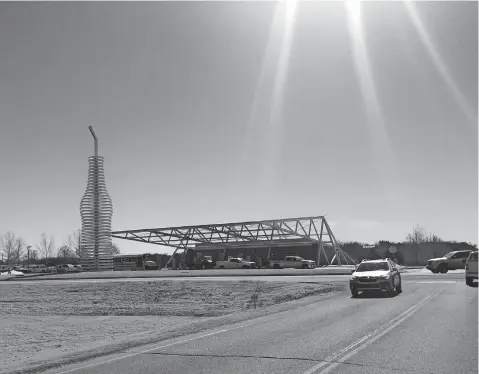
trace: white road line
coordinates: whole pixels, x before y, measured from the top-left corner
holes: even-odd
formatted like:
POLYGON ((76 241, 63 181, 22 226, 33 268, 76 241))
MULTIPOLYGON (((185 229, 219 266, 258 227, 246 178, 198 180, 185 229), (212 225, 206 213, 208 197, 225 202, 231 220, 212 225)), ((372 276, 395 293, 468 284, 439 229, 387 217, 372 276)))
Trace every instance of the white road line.
MULTIPOLYGON (((446 280, 442 281, 417 281, 414 283, 421 284, 455 284, 460 282, 458 281, 449 281, 446 280)), ((462 280, 461 283, 463 283, 462 280)), ((465 284, 465 281, 464 282, 465 284)))
POLYGON ((95 363, 63 371, 56 374, 64 374, 86 369, 97 366, 117 361, 127 358, 143 354, 149 352, 188 342, 210 336, 216 335, 225 332, 245 327, 248 325, 240 325, 242 326, 233 327, 228 329, 224 329, 201 335, 202 336, 197 336, 171 343, 159 346, 138 352, 133 353, 95 363))
MULTIPOLYGON (((63 374, 70 373, 81 370, 121 360, 127 358, 132 357, 153 351, 173 346, 207 337, 234 330, 247 327, 255 324, 257 322, 256 318, 248 323, 245 323, 239 326, 223 329, 185 339, 170 343, 158 346, 148 349, 114 358, 109 359, 90 364, 83 366, 74 368, 64 371, 55 373, 58 374, 63 374)), ((279 312, 274 316, 267 321, 269 322, 276 319, 282 318, 287 311, 283 312, 279 312)), ((260 318, 264 316, 260 316, 260 318)))
POLYGON ((323 361, 315 365, 303 373, 301 374, 324 374, 329 372, 338 366, 343 362, 371 344, 375 341, 391 331, 393 329, 415 313, 417 310, 429 300, 438 296, 443 290, 443 288, 437 292, 428 296, 417 303, 388 322, 382 325, 370 333, 332 355, 328 357, 323 361), (317 371, 324 367, 321 371, 317 371))

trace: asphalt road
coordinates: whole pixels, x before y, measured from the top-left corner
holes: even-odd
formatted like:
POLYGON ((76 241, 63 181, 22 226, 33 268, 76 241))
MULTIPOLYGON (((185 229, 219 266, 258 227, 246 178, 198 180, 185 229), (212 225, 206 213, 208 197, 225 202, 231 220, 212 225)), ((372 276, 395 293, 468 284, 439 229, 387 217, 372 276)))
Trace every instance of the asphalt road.
POLYGON ((403 293, 392 298, 375 295, 351 299, 348 292, 342 292, 323 300, 285 312, 262 317, 238 324, 229 325, 176 339, 137 348, 113 355, 49 371, 48 374, 127 373, 149 373, 153 374, 180 373, 250 374, 254 373, 271 374, 323 374, 328 373, 357 374, 418 373, 470 374, 478 373, 478 289, 467 287, 464 283, 464 274, 403 274, 403 293))

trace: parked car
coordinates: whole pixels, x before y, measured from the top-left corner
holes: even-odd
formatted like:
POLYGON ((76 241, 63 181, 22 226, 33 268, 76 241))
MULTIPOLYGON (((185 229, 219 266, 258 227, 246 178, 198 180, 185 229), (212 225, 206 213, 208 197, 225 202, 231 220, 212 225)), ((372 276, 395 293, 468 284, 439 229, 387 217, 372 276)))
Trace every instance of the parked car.
POLYGON ((200 263, 201 268, 204 269, 213 269, 215 265, 215 262, 213 261, 211 256, 205 256, 200 263))
POLYGON ((57 265, 57 272, 60 273, 67 273, 74 272, 76 271, 74 266, 70 264, 63 264, 61 265, 57 265))
POLYGON ((213 269, 215 266, 215 264, 211 258, 212 257, 204 257, 204 258, 200 260, 198 259, 186 264, 186 268, 190 270, 209 269, 213 269))
POLYGON ((83 270, 82 265, 76 264, 78 265, 73 265, 75 273, 76 272, 82 272, 83 270))
POLYGON ((471 252, 469 249, 464 251, 454 251, 448 253, 442 257, 438 258, 429 259, 426 266, 427 269, 434 273, 446 273, 450 270, 464 269, 466 264, 466 260, 471 252))
POLYGON ((159 265, 154 261, 145 261, 145 270, 157 270, 159 269, 159 265))
POLYGON ((31 271, 31 270, 22 266, 15 266, 14 265, 13 270, 24 273, 30 273, 31 271))
MULTIPOLYGON (((467 285, 472 287, 474 284, 474 279, 477 280, 478 278, 478 251, 474 251, 469 254, 469 255, 466 261, 465 270, 465 280, 467 285)), ((477 282, 476 285, 477 287, 477 282)))
POLYGON ((39 265, 32 265, 31 268, 32 272, 35 273, 43 273, 47 272, 47 267, 45 265, 41 264, 39 265))
POLYGON ((282 260, 270 261, 270 265, 271 267, 276 269, 291 268, 301 269, 310 268, 314 268, 316 267, 316 263, 314 261, 310 260, 306 260, 301 257, 295 256, 286 256, 284 260, 282 260))
POLYGON ((400 273, 395 263, 389 259, 382 259, 378 260, 365 260, 360 263, 350 277, 350 289, 352 297, 358 297, 359 292, 376 291, 386 292, 391 297, 402 292, 402 283, 400 273))
POLYGON ((216 264, 216 268, 223 269, 239 269, 241 268, 246 269, 251 268, 255 268, 256 266, 255 262, 252 262, 246 261, 241 258, 231 258, 226 261, 217 261, 216 264))

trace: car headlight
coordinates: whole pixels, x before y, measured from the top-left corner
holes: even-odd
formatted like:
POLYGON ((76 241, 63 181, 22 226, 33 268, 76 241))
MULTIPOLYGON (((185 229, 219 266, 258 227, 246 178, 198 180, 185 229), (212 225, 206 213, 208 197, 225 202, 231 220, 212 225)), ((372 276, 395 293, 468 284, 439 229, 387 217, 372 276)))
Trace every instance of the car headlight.
POLYGON ((390 275, 388 274, 386 275, 384 275, 380 276, 380 279, 389 279, 390 275))
POLYGON ((350 280, 355 280, 358 278, 356 276, 352 276, 351 275, 350 280))

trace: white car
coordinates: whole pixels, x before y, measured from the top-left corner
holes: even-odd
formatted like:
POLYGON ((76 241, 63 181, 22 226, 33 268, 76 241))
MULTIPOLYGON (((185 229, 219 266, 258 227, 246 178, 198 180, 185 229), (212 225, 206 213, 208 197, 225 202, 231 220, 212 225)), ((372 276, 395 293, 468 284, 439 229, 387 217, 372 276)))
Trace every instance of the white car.
POLYGON ((11 270, 10 273, 8 271, 1 273, 0 272, 0 276, 17 276, 21 277, 24 276, 24 273, 19 271, 13 270, 11 270))
POLYGON ((231 258, 227 260, 229 261, 217 261, 216 264, 216 268, 223 269, 246 269, 255 268, 256 264, 253 262, 246 261, 241 258, 231 258))
POLYGON ((465 280, 467 285, 472 287, 474 284, 474 279, 478 280, 478 251, 472 251, 467 259, 465 267, 465 280))

